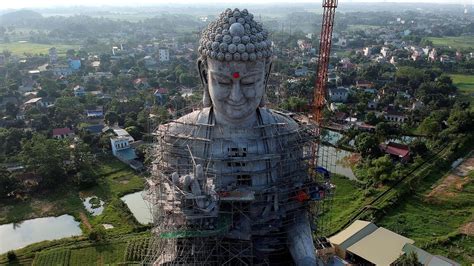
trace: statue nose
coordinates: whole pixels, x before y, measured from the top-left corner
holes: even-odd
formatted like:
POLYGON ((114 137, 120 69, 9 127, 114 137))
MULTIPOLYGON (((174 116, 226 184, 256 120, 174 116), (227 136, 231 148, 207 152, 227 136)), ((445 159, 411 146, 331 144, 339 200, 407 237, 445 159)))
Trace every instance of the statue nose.
POLYGON ((231 100, 236 103, 240 102, 243 96, 241 89, 239 80, 237 80, 233 82, 232 88, 230 96, 230 100, 231 100))

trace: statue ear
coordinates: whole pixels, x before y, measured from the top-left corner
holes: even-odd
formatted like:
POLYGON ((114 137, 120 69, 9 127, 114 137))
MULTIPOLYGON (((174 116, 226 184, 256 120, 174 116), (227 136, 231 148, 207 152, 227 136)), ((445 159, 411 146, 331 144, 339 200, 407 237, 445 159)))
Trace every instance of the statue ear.
POLYGON ((264 107, 266 103, 266 91, 267 85, 269 78, 271 70, 272 64, 271 60, 270 62, 266 63, 265 66, 265 73, 264 86, 265 92, 260 102, 259 107, 264 107))
POLYGON ((203 87, 203 106, 206 107, 210 107, 212 104, 211 99, 209 93, 208 83, 207 66, 207 61, 204 59, 200 58, 197 63, 201 82, 203 87))

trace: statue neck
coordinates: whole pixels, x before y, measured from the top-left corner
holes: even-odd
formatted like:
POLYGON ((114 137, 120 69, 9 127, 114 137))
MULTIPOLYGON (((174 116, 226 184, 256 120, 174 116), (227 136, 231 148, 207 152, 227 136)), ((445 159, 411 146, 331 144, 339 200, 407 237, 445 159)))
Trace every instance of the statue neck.
POLYGON ((258 124, 257 111, 254 111, 250 116, 236 120, 231 120, 225 117, 218 113, 214 112, 215 121, 216 125, 219 125, 227 127, 236 128, 250 128, 255 126, 258 124))

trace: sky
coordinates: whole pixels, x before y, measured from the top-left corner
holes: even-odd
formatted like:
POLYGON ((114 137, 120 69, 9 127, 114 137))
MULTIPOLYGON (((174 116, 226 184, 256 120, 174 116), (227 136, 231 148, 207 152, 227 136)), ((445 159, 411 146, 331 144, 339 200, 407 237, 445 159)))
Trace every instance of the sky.
MULTIPOLYGON (((184 4, 197 4, 202 3, 215 4, 219 3, 220 4, 225 3, 221 0, 141 0, 49 0, 45 1, 33 0, 15 0, 13 1, 1 0, 2 3, 0 9, 36 8, 60 7, 69 6, 144 6, 148 5, 171 4, 175 3, 184 4)), ((474 0, 339 0, 340 4, 346 3, 363 2, 393 2, 408 3, 412 2, 435 3, 466 4, 474 5, 474 0)), ((231 3, 247 4, 249 3, 254 4, 259 3, 263 4, 274 3, 297 2, 310 2, 314 3, 319 0, 239 0, 226 0, 226 2, 231 3)))

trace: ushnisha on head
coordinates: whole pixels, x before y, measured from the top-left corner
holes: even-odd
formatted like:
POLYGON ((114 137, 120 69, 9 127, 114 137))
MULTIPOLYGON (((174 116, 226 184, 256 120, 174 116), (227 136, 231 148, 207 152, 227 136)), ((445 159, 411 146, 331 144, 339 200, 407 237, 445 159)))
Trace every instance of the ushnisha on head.
POLYGON ((244 61, 242 62, 259 60, 272 57, 271 42, 268 38, 268 32, 264 29, 262 24, 253 20, 253 14, 249 13, 245 8, 241 12, 237 8, 233 10, 228 9, 222 13, 216 21, 211 22, 203 32, 200 41, 199 52, 203 57, 220 61, 244 61))
POLYGON ((216 21, 210 23, 207 28, 203 31, 199 48, 200 58, 198 62, 198 66, 202 82, 204 86, 204 106, 213 107, 217 122, 239 126, 251 123, 256 117, 256 109, 264 104, 264 95, 266 83, 269 75, 272 55, 271 42, 268 38, 268 33, 261 24, 253 21, 253 15, 245 9, 241 11, 237 9, 226 9, 216 21))

